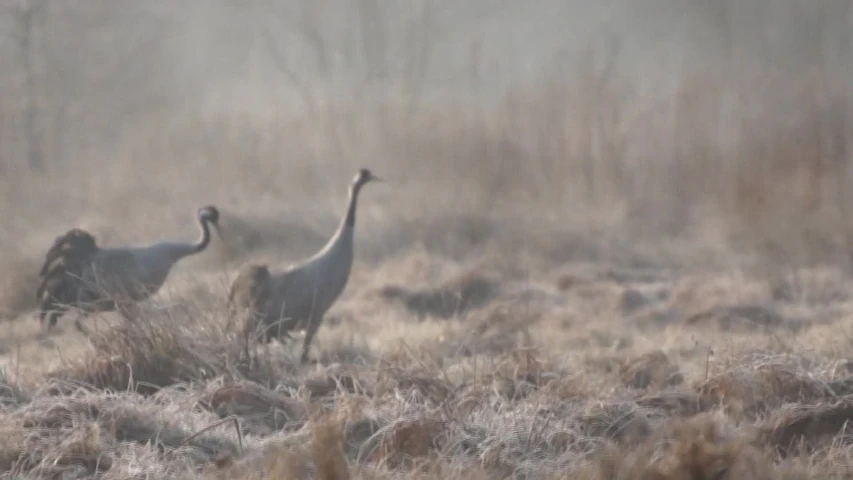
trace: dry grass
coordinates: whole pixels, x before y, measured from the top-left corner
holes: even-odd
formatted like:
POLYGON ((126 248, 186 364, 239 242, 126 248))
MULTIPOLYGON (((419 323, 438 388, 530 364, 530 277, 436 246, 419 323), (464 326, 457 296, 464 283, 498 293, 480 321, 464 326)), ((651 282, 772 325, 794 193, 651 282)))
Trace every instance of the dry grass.
POLYGON ((434 104, 413 110, 390 98, 379 106, 324 104, 310 113, 159 111, 133 119, 109 151, 93 149, 42 172, 0 178, 0 212, 16 218, 1 231, 0 336, 0 472, 11 478, 401 478, 503 478, 664 480, 849 478, 853 457, 847 423, 853 416, 853 290, 847 265, 852 246, 849 213, 850 93, 819 72, 794 76, 739 70, 725 78, 705 71, 683 77, 674 94, 651 102, 618 75, 592 62, 574 76, 552 76, 510 91, 496 105, 434 104), (57 234, 77 225, 95 233, 101 246, 194 234, 190 205, 210 203, 222 209, 225 242, 177 267, 163 292, 143 305, 139 322, 127 325, 110 314, 92 316, 96 332, 88 339, 69 329, 66 317, 52 336, 39 331, 32 316, 38 260, 57 234), (390 181, 362 193, 356 238, 358 252, 349 287, 318 335, 316 366, 301 366, 292 344, 254 345, 251 364, 240 354, 244 338, 229 316, 226 289, 242 264, 267 262, 274 269, 318 249, 333 229, 345 202, 345 183, 362 163, 390 181), (732 98, 750 99, 740 110, 723 110, 732 98))
MULTIPOLYGON (((226 311, 185 300, 164 312, 150 312, 136 325, 113 325, 65 367, 25 381, 8 374, 2 381, 4 447, 0 448, 1 468, 16 476, 95 475, 123 478, 159 475, 195 478, 389 478, 402 474, 418 478, 490 478, 520 475, 542 478, 639 479, 784 478, 844 478, 850 461, 846 441, 853 376, 838 354, 791 350, 763 331, 729 331, 716 324, 704 327, 719 332, 699 342, 690 340, 692 326, 676 323, 655 333, 661 340, 627 346, 590 343, 588 334, 564 327, 554 311, 536 318, 527 336, 496 350, 447 350, 447 338, 462 335, 479 319, 475 312, 457 317, 455 322, 402 313, 393 301, 384 305, 385 313, 361 320, 378 342, 359 340, 374 357, 362 356, 354 361, 302 367, 275 342, 255 365, 230 364, 241 346, 239 333, 219 330, 204 322, 227 323, 226 311), (432 327, 401 335, 381 331, 388 317, 413 325, 432 327), (554 347, 556 331, 564 347, 554 347)), ((321 359, 356 348, 349 325, 342 323, 324 330, 321 359)), ((608 321, 640 338, 651 331, 626 324, 627 317, 615 316, 608 321)), ((492 336, 516 336, 515 328, 498 322, 492 336)), ((852 326, 843 314, 833 325, 843 330, 852 326)), ((347 301, 352 309, 364 300, 352 294, 347 301)), ((375 296, 365 296, 375 308, 375 296)))

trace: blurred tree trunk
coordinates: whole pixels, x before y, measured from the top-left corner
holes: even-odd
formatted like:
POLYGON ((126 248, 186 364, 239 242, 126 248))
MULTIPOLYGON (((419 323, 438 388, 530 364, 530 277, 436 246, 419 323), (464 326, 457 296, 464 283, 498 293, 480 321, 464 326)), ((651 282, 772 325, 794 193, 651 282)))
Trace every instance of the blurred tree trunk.
POLYGON ((18 46, 18 50, 24 71, 24 83, 25 95, 23 116, 24 120, 23 126, 26 144, 26 152, 27 166, 33 170, 44 170, 44 159, 39 124, 38 100, 39 94, 36 76, 36 22, 42 11, 45 3, 43 0, 22 0, 13 10, 13 14, 16 26, 16 38, 18 46))

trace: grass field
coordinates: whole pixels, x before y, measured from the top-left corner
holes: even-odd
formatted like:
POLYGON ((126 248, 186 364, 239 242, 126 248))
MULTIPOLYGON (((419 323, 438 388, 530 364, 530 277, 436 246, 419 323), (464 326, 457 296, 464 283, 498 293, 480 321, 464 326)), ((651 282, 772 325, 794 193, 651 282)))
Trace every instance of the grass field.
POLYGON ((134 118, 108 146, 85 150, 39 172, 7 164, 0 179, 0 319, 0 470, 3 478, 292 478, 793 479, 839 479, 853 476, 853 449, 846 423, 853 418, 853 219, 850 215, 851 99, 848 85, 823 70, 776 70, 763 67, 684 72, 670 93, 651 95, 609 68, 606 58, 590 56, 570 74, 549 74, 511 89, 494 102, 429 102, 417 108, 395 96, 370 104, 317 99, 303 114, 257 106, 220 110, 176 106, 134 118), (194 237, 196 209, 208 203, 220 207, 224 239, 179 265, 159 294, 142 304, 143 316, 133 325, 109 313, 85 320, 94 335, 82 337, 68 315, 48 334, 34 317, 36 278, 46 249, 57 235, 76 225, 91 231, 104 246, 194 237), (312 349, 317 364, 299 365, 299 342, 258 347, 254 365, 238 364, 239 336, 225 312, 229 283, 245 262, 265 261, 279 269, 320 249, 344 212, 347 183, 361 166, 388 180, 365 187, 359 203, 355 265, 346 290, 327 318, 312 349))

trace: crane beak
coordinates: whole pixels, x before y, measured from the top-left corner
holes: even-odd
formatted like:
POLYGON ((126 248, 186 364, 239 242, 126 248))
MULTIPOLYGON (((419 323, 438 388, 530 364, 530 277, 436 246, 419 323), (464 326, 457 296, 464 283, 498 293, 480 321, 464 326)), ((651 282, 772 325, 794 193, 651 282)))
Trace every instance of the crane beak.
POLYGON ((382 182, 386 182, 383 178, 373 175, 371 175, 371 181, 382 182))
POLYGON ((216 231, 218 236, 222 239, 223 238, 220 226, 219 226, 218 222, 211 222, 214 227, 216 231))

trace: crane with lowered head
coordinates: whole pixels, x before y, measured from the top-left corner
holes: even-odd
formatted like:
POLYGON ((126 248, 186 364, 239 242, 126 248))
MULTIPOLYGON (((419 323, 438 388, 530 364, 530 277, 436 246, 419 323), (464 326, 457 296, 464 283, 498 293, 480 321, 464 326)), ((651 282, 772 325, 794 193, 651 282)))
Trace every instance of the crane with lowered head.
POLYGON ((165 282, 173 266, 185 257, 203 252, 210 243, 211 235, 209 225, 213 225, 220 237, 219 212, 215 206, 207 205, 198 209, 198 219, 201 231, 200 238, 195 242, 163 241, 144 246, 132 246, 101 248, 93 235, 83 229, 75 228, 56 238, 46 255, 39 275, 40 281, 36 294, 39 320, 50 330, 69 308, 74 307, 82 312, 75 322, 75 326, 85 333, 80 322, 81 318, 96 312, 117 311, 127 318, 131 317, 129 307, 154 295, 165 282))

